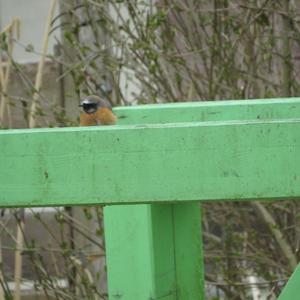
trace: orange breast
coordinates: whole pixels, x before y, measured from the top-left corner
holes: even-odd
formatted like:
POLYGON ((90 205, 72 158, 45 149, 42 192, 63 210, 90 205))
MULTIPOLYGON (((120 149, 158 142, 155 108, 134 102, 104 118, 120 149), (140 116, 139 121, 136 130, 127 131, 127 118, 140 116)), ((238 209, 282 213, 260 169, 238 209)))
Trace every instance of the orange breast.
POLYGON ((87 126, 106 125, 114 125, 116 122, 117 118, 111 110, 107 108, 101 108, 96 111, 96 112, 91 114, 81 113, 80 116, 80 126, 87 126))
POLYGON ((89 114, 83 113, 81 113, 80 116, 80 126, 93 126, 97 125, 97 117, 96 113, 89 114))
POLYGON ((107 108, 101 108, 96 111, 97 116, 97 120, 98 124, 103 125, 114 125, 116 122, 117 118, 111 110, 107 108))

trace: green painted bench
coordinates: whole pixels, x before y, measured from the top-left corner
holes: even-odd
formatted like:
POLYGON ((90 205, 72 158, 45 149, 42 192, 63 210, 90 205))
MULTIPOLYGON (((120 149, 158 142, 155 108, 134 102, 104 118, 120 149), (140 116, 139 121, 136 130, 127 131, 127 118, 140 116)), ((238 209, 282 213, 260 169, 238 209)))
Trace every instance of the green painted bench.
MULTIPOLYGON (((0 207, 66 206, 81 205, 105 205, 104 213, 109 292, 110 299, 133 300, 153 299, 176 300, 189 300, 204 299, 204 283, 200 207, 201 201, 265 200, 300 199, 300 98, 281 99, 182 103, 115 108, 120 123, 116 126, 15 130, 0 131, 0 207)), ((280 300, 296 299, 300 292, 300 271, 298 267, 281 294, 280 300)))

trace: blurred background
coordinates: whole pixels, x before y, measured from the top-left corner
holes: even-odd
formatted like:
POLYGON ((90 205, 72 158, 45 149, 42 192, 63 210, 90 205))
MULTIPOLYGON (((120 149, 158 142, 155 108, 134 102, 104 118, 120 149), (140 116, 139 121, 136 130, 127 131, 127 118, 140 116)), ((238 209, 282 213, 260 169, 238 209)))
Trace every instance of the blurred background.
MULTIPOLYGON (((300 25, 300 2, 295 0, 201 0, 25 0, 0 0, 0 129, 11 128, 57 127, 78 126, 78 105, 81 98, 89 94, 96 94, 109 100, 113 106, 188 101, 203 101, 289 97, 299 95, 300 85, 299 67, 300 25)), ((107 299, 102 216, 101 207, 73 208, 61 208, 1 210, 0 222, 0 299, 107 299)), ((299 260, 300 228, 300 208, 298 203, 286 200, 281 202, 223 203, 205 203, 202 211, 206 272, 206 299, 275 299, 299 260)))

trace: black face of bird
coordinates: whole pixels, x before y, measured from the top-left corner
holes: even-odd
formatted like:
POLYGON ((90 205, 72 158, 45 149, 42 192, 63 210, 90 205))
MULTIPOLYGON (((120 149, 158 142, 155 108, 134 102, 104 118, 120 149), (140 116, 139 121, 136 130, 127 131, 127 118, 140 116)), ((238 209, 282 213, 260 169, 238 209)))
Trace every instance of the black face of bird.
POLYGON ((84 102, 79 105, 79 106, 83 108, 84 112, 88 114, 91 114, 96 112, 98 108, 98 103, 84 103, 84 102))
POLYGON ((95 95, 90 95, 81 101, 81 102, 79 106, 82 107, 85 113, 90 114, 94 113, 98 110, 96 109, 105 108, 112 109, 111 104, 106 100, 99 97, 95 95))

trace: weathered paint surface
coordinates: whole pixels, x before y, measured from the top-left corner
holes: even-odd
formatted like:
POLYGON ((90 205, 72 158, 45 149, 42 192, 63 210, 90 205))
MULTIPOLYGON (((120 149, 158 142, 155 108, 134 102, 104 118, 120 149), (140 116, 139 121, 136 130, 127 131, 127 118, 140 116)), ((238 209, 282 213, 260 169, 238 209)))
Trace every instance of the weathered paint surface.
POLYGON ((266 120, 290 118, 299 118, 300 110, 300 98, 287 98, 285 99, 261 99, 257 100, 229 101, 190 102, 178 103, 158 104, 142 105, 126 107, 120 107, 113 109, 119 118, 118 121, 119 124, 145 124, 186 122, 243 120, 266 120))
POLYGON ((277 121, 240 121, 184 123, 162 125, 126 126, 83 128, 70 128, 4 131, 0 133, 0 206, 33 206, 140 203, 178 202, 212 200, 233 200, 299 198, 300 192, 300 120, 281 120, 277 121))

